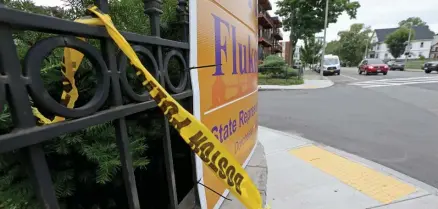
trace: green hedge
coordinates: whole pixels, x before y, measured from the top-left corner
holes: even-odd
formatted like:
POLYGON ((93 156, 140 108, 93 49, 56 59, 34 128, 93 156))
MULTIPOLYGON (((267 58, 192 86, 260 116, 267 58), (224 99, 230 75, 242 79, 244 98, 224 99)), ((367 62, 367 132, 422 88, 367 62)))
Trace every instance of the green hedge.
POLYGON ((282 78, 295 77, 299 75, 298 70, 292 68, 288 66, 284 59, 276 55, 269 55, 263 60, 263 64, 262 64, 258 66, 259 70, 260 73, 267 76, 271 78, 282 78))

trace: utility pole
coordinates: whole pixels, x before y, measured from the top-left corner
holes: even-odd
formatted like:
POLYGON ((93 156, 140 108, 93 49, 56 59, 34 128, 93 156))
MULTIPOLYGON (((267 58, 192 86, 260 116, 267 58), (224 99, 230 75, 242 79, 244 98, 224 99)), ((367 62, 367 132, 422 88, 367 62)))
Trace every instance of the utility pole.
POLYGON ((368 55, 368 49, 369 45, 373 38, 375 33, 375 30, 374 30, 371 37, 370 38, 366 45, 366 47, 364 55, 364 59, 366 59, 368 55))
POLYGON ((325 18, 324 26, 324 30, 323 47, 321 57, 321 61, 320 72, 321 78, 323 75, 324 65, 324 60, 326 45, 327 26, 328 22, 328 16, 329 0, 326 0, 325 18))
POLYGON ((405 67, 407 64, 408 60, 408 56, 410 53, 411 48, 410 44, 411 40, 411 35, 413 23, 411 22, 408 24, 410 25, 409 29, 409 33, 407 45, 407 54, 405 51, 405 67))

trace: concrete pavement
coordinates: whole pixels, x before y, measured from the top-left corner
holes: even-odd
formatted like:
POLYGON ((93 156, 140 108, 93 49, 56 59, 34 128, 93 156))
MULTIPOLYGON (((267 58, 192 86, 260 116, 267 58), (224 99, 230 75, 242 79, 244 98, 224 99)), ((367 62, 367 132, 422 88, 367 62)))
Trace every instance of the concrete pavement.
MULTIPOLYGON (((257 187, 259 191, 264 205, 266 205, 266 201, 267 191, 266 187, 267 185, 267 174, 268 174, 266 158, 263 145, 260 143, 258 143, 256 148, 248 164, 245 169, 250 177, 257 187)), ((219 209, 246 209, 239 201, 236 197, 229 193, 227 197, 230 200, 225 200, 219 209)))
POLYGON ((277 131, 263 127, 259 127, 259 138, 265 150, 268 168, 267 200, 272 209, 283 209, 295 208, 306 209, 323 208, 348 209, 375 208, 398 209, 417 208, 426 209, 438 208, 437 189, 397 172, 351 154, 312 142, 300 136, 277 131))

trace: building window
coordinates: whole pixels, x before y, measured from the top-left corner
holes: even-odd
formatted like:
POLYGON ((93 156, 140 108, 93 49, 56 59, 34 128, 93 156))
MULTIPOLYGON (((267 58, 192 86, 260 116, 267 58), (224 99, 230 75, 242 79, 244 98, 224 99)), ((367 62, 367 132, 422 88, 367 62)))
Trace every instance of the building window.
POLYGON ((422 52, 419 52, 419 57, 423 56, 422 52))
POLYGON ((438 47, 435 47, 435 51, 438 52, 438 47))
POLYGON ((377 45, 377 50, 380 50, 380 45, 377 45))
POLYGON ((376 57, 377 60, 379 58, 379 54, 377 52, 376 57))
POLYGON ((420 47, 421 48, 425 47, 424 46, 424 42, 421 42, 420 47))

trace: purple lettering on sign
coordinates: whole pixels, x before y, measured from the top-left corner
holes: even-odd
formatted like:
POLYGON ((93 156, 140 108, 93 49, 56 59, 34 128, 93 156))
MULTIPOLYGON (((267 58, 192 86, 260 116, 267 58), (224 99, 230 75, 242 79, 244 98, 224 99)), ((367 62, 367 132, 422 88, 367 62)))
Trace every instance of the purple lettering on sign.
POLYGON ((240 74, 246 74, 247 72, 247 63, 246 61, 247 57, 246 46, 239 43, 239 64, 240 74), (243 57, 242 55, 243 52, 243 57))
POLYGON ((232 49, 233 59, 233 73, 231 74, 237 74, 236 63, 236 47, 237 43, 236 36, 236 27, 234 26, 232 26, 232 41, 233 45, 232 49))
POLYGON ((251 48, 251 39, 249 35, 248 37, 248 43, 249 59, 249 72, 254 72, 254 57, 253 57, 254 55, 253 50, 251 48))
MULTIPOLYGON (((243 44, 238 42, 237 37, 238 31, 236 30, 240 27, 233 25, 217 16, 212 14, 214 21, 214 34, 215 41, 214 45, 215 61, 216 67, 213 76, 220 76, 225 75, 224 69, 228 70, 230 68, 226 68, 230 52, 232 56, 232 70, 231 74, 236 75, 240 74, 241 75, 257 72, 257 48, 251 49, 251 35, 248 35, 248 45, 243 44), (225 35, 222 34, 223 26, 227 27, 225 35), (231 50, 227 45, 231 40, 231 50), (239 66, 237 63, 237 59, 239 59, 239 66), (223 60, 222 53, 225 55, 223 60), (240 67, 238 71, 237 67, 240 67), (231 28, 231 34, 230 31, 230 26, 231 28)), ((254 42, 253 45, 258 46, 254 42)), ((229 73, 228 71, 225 73, 229 73)))
POLYGON ((225 56, 225 59, 227 59, 227 47, 226 49, 227 44, 227 40, 226 36, 224 39, 224 43, 222 46, 221 41, 222 43, 221 34, 221 25, 223 24, 227 29, 229 35, 229 23, 217 16, 213 14, 212 15, 214 19, 215 42, 215 58, 216 70, 213 76, 217 76, 224 75, 221 64, 222 62, 221 51, 223 51, 225 56))

